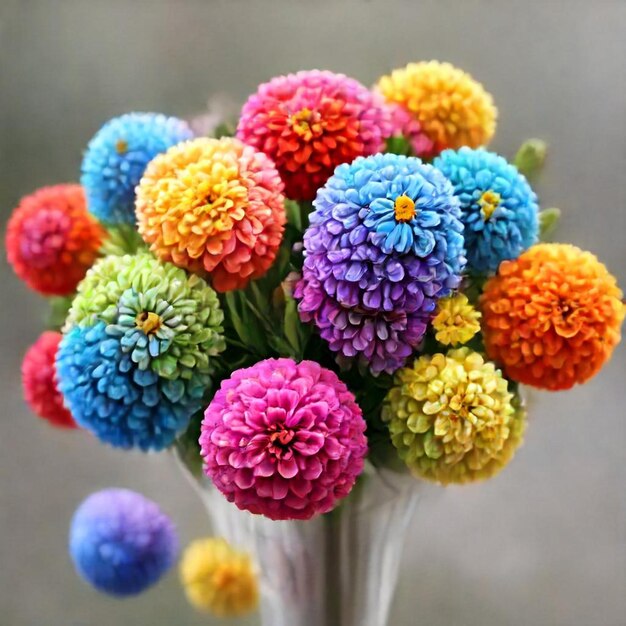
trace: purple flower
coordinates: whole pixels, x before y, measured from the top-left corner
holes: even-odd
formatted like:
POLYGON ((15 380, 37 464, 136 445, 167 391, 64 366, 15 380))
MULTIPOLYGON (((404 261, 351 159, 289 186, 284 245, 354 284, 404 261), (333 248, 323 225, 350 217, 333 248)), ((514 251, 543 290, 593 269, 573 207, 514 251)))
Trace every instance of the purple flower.
POLYGON ((332 509, 338 500, 348 495, 363 467, 366 452, 365 423, 353 396, 334 373, 311 361, 296 362, 285 358, 264 360, 249 368, 236 370, 222 385, 205 412, 200 439, 201 453, 205 462, 205 472, 223 494, 240 508, 275 519, 307 519, 332 509))
POLYGON ((421 341, 439 298, 447 295, 459 285, 465 262, 459 204, 451 184, 437 170, 415 158, 389 154, 359 158, 349 165, 339 166, 323 188, 318 191, 311 223, 304 236, 305 258, 302 280, 295 291, 302 321, 314 321, 340 362, 354 358, 368 365, 373 373, 392 372, 399 368, 421 341))

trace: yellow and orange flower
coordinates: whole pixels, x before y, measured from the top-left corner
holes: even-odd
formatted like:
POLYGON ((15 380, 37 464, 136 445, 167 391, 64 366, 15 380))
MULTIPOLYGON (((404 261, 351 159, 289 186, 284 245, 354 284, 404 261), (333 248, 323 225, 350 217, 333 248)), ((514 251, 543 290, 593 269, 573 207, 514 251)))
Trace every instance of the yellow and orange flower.
POLYGON ((402 106, 419 122, 421 130, 433 143, 432 153, 420 156, 434 156, 447 148, 457 149, 463 146, 478 147, 487 144, 495 133, 497 114, 492 97, 483 87, 468 74, 448 63, 430 62, 409 63, 405 68, 394 70, 391 74, 381 77, 377 85, 378 90, 388 102, 395 103, 402 106))
POLYGON ((200 610, 210 612, 220 617, 231 617, 240 616, 255 610, 259 597, 257 576, 251 558, 247 553, 237 551, 223 539, 210 537, 193 541, 186 549, 180 562, 180 575, 186 596, 191 604, 200 610))
POLYGON ((196 273, 209 273, 214 289, 223 292, 244 287, 250 280, 262 276, 270 268, 280 245, 286 219, 284 207, 283 185, 276 169, 268 157, 234 138, 211 139, 202 138, 177 144, 150 162, 137 188, 136 207, 139 232, 155 254, 160 258, 196 273))
POLYGON ((569 244, 540 244, 529 249, 516 260, 502 262, 498 274, 487 282, 480 300, 483 317, 483 330, 486 349, 489 356, 503 365, 506 375, 516 381, 537 387, 552 390, 567 389, 592 377, 610 357, 614 348, 620 340, 620 328, 624 315, 621 292, 614 278, 594 255, 569 244))

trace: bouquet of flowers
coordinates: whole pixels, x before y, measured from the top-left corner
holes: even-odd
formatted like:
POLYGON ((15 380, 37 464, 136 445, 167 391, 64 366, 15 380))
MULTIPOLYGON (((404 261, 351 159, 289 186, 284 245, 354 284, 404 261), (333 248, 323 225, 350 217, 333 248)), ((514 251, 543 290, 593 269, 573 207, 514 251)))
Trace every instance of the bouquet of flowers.
MULTIPOLYGON (((25 398, 36 413, 56 426, 82 429, 110 446, 143 452, 172 450, 200 490, 222 538, 200 539, 185 550, 179 571, 192 604, 224 616, 243 613, 257 605, 259 575, 267 624, 385 624, 402 547, 393 538, 406 524, 420 479, 441 484, 472 482, 492 477, 511 461, 523 438, 527 420, 520 385, 560 391, 586 381, 598 372, 619 342, 624 308, 616 280, 594 255, 569 244, 546 242, 559 214, 555 208, 542 210, 529 182, 542 166, 546 146, 539 140, 526 141, 512 161, 485 148, 495 133, 497 114, 491 95, 469 75, 445 62, 414 62, 381 78, 371 90, 353 79, 326 71, 303 71, 263 83, 245 103, 234 128, 226 121, 207 136, 197 136, 193 124, 156 113, 132 113, 110 120, 96 133, 84 152, 80 183, 43 188, 22 200, 10 219, 6 239, 9 262, 29 287, 52 299, 51 326, 27 352, 22 366, 25 398), (383 584, 366 583, 384 569, 383 584), (291 596, 291 608, 276 596, 291 596)), ((76 511, 70 533, 70 550, 79 573, 100 590, 120 596, 138 593, 157 581, 177 558, 177 539, 173 525, 155 504, 132 492, 116 489, 92 494, 76 511)))

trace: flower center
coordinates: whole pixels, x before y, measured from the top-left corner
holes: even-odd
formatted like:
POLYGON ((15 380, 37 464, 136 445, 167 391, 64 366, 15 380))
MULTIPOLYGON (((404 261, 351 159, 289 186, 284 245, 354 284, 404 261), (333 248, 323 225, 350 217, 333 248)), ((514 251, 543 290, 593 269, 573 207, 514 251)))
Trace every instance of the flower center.
POLYGON ((283 426, 277 426, 275 431, 270 434, 270 440, 269 451, 274 454, 277 458, 282 459, 286 454, 290 452, 290 445, 295 435, 295 430, 286 428, 283 426))
POLYGON ((227 588, 237 581, 237 575, 231 567, 223 566, 219 566, 215 571, 213 575, 213 580, 214 586, 218 589, 223 590, 227 588))
POLYGON ((499 205, 501 200, 500 194, 491 190, 488 190, 483 193, 478 202, 481 208, 481 214, 484 220, 485 221, 489 220, 499 205))
POLYGON ((162 321, 159 315, 153 312, 142 311, 136 315, 135 321, 136 327, 139 328, 147 335, 154 333, 161 327, 162 321))
POLYGON ((296 134, 308 141, 314 136, 318 136, 322 131, 322 125, 319 114, 307 108, 304 108, 290 116, 290 124, 296 134))
POLYGON ((117 153, 121 155, 126 153, 128 149, 128 145, 127 141, 121 138, 116 141, 115 148, 117 153))
POLYGON ((408 222, 415 216, 416 212, 414 201, 406 195, 402 195, 397 197, 394 203, 394 211, 396 222, 408 222))

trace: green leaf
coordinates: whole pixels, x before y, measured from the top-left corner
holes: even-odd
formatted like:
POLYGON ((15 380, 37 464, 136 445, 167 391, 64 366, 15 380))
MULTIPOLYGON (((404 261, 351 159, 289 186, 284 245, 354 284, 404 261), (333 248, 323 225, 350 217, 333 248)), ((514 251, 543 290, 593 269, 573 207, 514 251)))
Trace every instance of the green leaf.
POLYGON ((561 215, 560 209, 552 207, 544 210, 539 213, 539 237, 541 241, 549 241, 551 236, 558 225, 561 215))
POLYGON ((401 136, 391 136, 386 141, 386 152, 401 155, 405 155, 410 156, 412 153, 411 147, 409 141, 405 137, 401 136))
POLYGON ((56 296, 48 298, 49 310, 46 321, 46 327, 52 330, 60 330, 63 326, 73 299, 73 296, 56 296))
POLYGON ((127 254, 134 254, 141 249, 147 249, 146 245, 133 224, 118 224, 116 225, 110 225, 106 226, 107 236, 104 240, 99 251, 104 255, 116 255, 121 256, 127 254))
POLYGON ((236 124, 228 121, 224 121, 217 125, 213 133, 214 137, 218 138, 225 137, 234 137, 236 130, 236 124))
POLYGON ((543 167, 546 158, 547 146, 546 142, 540 139, 533 138, 525 141, 520 147, 514 159, 513 163, 523 175, 530 179, 537 175, 543 167))
POLYGON ((292 297, 286 296, 285 303, 285 312, 283 325, 285 336, 293 348, 296 354, 301 358, 303 347, 299 330, 301 326, 297 310, 297 306, 295 301, 292 297))
POLYGON ((286 199, 285 202, 285 209, 288 223, 294 227, 299 233, 302 232, 303 228, 301 211, 298 202, 292 200, 286 199))

